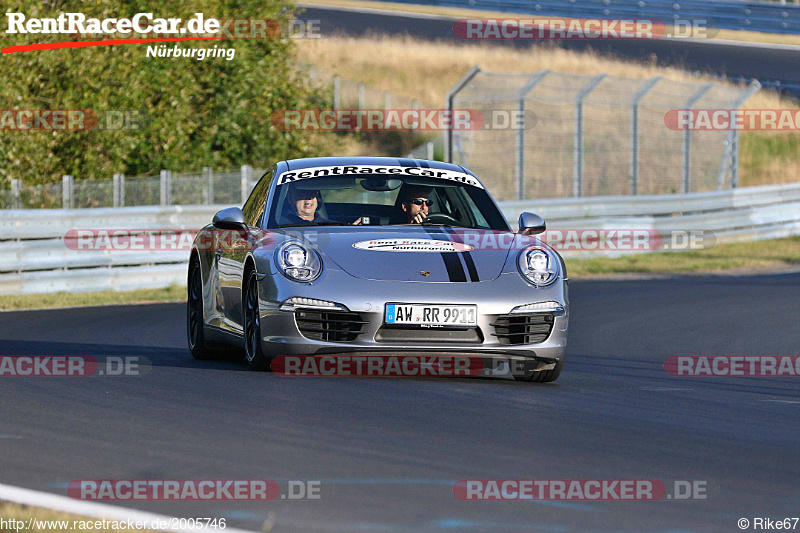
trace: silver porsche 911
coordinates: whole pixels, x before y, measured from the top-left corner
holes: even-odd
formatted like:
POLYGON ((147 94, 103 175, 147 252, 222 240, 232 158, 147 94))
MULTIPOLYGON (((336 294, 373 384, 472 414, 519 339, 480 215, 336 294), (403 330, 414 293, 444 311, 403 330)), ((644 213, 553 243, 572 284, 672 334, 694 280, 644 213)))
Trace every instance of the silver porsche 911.
POLYGON ((423 160, 365 157, 300 159, 278 162, 260 179, 244 206, 224 209, 195 238, 189 262, 187 324, 189 346, 195 358, 208 358, 224 345, 243 347, 245 360, 253 369, 268 370, 273 358, 286 356, 424 354, 470 356, 494 362, 504 359, 516 380, 547 382, 557 379, 563 366, 569 317, 566 269, 559 254, 533 236, 545 230, 545 222, 535 214, 523 213, 515 234, 482 183, 472 172, 458 165, 423 160))

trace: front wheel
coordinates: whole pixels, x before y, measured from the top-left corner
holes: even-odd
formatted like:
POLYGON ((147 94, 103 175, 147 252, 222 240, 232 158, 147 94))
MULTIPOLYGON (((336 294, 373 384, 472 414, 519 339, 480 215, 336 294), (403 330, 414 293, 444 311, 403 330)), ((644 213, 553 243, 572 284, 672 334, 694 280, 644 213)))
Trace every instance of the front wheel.
POLYGON ((243 285, 246 288, 243 299, 244 330, 245 344, 245 359, 249 366, 255 370, 262 371, 270 369, 270 358, 264 354, 261 342, 260 319, 257 273, 253 270, 249 274, 243 285))
POLYGON ((519 381, 543 383, 555 381, 559 376, 563 367, 563 359, 559 359, 556 363, 554 368, 550 370, 536 371, 530 370, 524 367, 513 373, 515 380, 519 381))

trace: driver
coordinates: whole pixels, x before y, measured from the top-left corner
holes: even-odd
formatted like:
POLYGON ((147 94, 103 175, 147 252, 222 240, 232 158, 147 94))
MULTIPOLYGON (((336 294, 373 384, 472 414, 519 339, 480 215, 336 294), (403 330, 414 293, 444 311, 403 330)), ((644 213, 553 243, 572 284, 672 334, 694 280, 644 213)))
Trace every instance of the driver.
POLYGON ((407 191, 401 204, 401 208, 405 212, 407 219, 407 223, 412 224, 421 224, 427 217, 433 204, 433 200, 430 199, 431 194, 431 190, 427 188, 412 188, 407 191))

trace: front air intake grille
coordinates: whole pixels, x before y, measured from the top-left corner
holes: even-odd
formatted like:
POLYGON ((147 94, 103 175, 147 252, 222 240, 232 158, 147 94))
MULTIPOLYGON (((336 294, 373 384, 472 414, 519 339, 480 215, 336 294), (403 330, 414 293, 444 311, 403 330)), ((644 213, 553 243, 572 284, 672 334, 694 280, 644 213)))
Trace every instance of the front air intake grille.
POLYGON ((349 342, 355 340, 362 331, 363 325, 367 323, 359 313, 340 311, 330 311, 300 308, 295 310, 295 318, 298 328, 302 335, 310 339, 332 342, 349 342))
POLYGON ((533 314, 529 315, 505 315, 498 317, 496 321, 491 324, 494 328, 496 337, 501 344, 512 345, 535 344, 545 341, 549 336, 553 327, 554 321, 554 315, 550 314, 533 314))
POLYGON ((483 342, 483 338, 480 331, 477 327, 449 329, 443 328, 403 328, 383 326, 377 330, 375 337, 376 342, 399 343, 462 343, 479 344, 483 342))

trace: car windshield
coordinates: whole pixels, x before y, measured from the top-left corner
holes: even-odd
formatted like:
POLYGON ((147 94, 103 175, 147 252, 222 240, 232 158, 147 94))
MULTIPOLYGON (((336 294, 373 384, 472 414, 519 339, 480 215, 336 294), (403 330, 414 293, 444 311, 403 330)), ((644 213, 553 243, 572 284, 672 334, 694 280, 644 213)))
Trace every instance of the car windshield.
POLYGON ((268 228, 313 225, 357 225, 388 226, 414 224, 435 225, 509 231, 508 224, 486 191, 477 180, 467 174, 430 169, 429 174, 442 174, 442 178, 434 177, 400 175, 360 174, 356 176, 326 176, 293 178, 306 168, 300 171, 286 172, 279 178, 267 224, 268 228), (468 183, 458 181, 460 176, 468 183))

